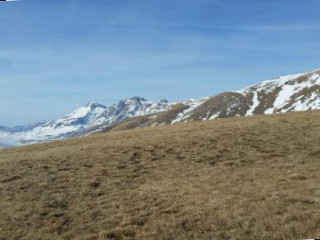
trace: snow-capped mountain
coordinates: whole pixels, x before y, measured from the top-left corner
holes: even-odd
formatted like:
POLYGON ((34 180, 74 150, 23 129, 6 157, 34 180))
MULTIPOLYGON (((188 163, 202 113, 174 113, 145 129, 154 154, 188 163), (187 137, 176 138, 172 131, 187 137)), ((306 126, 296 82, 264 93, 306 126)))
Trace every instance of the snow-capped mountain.
POLYGON ((251 100, 250 109, 248 110, 246 115, 261 114, 269 114, 282 112, 311 110, 320 108, 320 69, 315 71, 293 75, 285 76, 270 80, 265 81, 259 84, 254 85, 239 91, 238 92, 250 98, 251 100))
POLYGON ((128 98, 130 99, 121 100, 120 102, 109 107, 96 103, 91 102, 85 106, 79 108, 62 118, 54 121, 38 123, 33 125, 29 125, 24 127, 18 127, 12 128, 4 127, 0 127, 0 144, 7 145, 16 145, 67 138, 74 135, 79 132, 84 132, 87 130, 86 135, 92 132, 88 130, 102 126, 125 120, 125 119, 137 116, 155 113, 157 112, 166 110, 170 104, 165 100, 158 102, 150 102, 143 98, 139 97, 128 98))
POLYGON ((173 122, 186 122, 196 120, 206 120, 218 118, 238 116, 246 116, 260 114, 265 114, 282 113, 292 111, 300 111, 320 109, 320 70, 316 70, 314 71, 292 75, 285 76, 265 81, 237 91, 223 93, 210 98, 194 109, 188 109, 178 115, 177 119, 173 122))
POLYGON ((193 121, 210 120, 220 118, 240 116, 246 116, 258 114, 264 114, 281 113, 291 111, 300 111, 320 109, 320 70, 310 72, 280 77, 275 79, 267 80, 240 90, 222 93, 212 97, 184 102, 173 103, 166 111, 156 114, 152 118, 138 119, 143 124, 138 124, 136 119, 132 119, 121 124, 118 124, 113 127, 107 127, 108 131, 141 127, 157 126, 167 124, 176 124, 193 121))
POLYGON ((135 97, 122 100, 116 104, 108 107, 97 103, 90 103, 82 107, 77 109, 63 118, 49 122, 41 122, 30 125, 11 128, 0 126, 0 146, 10 146, 75 137, 84 136, 97 132, 157 126, 167 124, 175 124, 199 120, 209 120, 219 118, 238 116, 246 116, 258 114, 267 114, 320 109, 320 70, 316 70, 310 72, 280 77, 262 82, 237 91, 222 93, 212 97, 208 97, 197 100, 193 100, 170 103, 166 100, 162 100, 158 102, 151 102, 141 97, 135 97))

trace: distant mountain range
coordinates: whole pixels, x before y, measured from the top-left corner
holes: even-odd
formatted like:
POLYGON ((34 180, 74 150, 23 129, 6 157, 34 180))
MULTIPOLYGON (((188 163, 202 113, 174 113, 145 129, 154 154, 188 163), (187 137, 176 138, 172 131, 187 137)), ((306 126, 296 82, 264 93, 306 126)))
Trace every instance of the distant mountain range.
POLYGON ((168 124, 176 124, 186 122, 204 120, 210 120, 220 118, 261 114, 270 114, 287 112, 292 111, 302 111, 320 109, 320 70, 316 70, 309 72, 286 76, 264 81, 240 90, 222 93, 212 97, 208 97, 197 100, 184 101, 171 103, 164 99, 158 102, 151 102, 141 97, 135 97, 123 100, 113 105, 108 107, 98 103, 90 103, 57 120, 48 122, 41 122, 30 125, 11 128, 0 125, 0 147, 11 146, 78 137, 90 135, 94 133, 163 125, 168 124))

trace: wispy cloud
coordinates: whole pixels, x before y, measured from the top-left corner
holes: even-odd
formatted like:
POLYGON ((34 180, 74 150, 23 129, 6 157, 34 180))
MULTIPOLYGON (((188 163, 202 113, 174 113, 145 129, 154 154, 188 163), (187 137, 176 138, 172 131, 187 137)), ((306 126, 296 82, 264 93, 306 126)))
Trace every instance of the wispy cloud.
POLYGON ((243 26, 227 27, 223 27, 221 28, 230 29, 240 30, 259 31, 319 31, 320 29, 320 25, 256 25, 258 26, 253 25, 251 26, 243 26))
MULTIPOLYGON (((305 31, 320 31, 320 25, 301 25, 297 24, 287 25, 289 24, 283 25, 230 25, 200 24, 177 22, 179 23, 171 22, 141 22, 137 21, 137 22, 124 23, 114 22, 101 22, 105 28, 112 28, 120 30, 122 29, 126 30, 131 29, 142 29, 146 30, 150 29, 151 30, 156 31, 156 29, 165 28, 165 29, 170 28, 195 29, 204 30, 219 31, 223 30, 230 31, 272 31, 287 32, 292 31, 290 32, 305 31)), ((93 20, 80 19, 76 21, 79 23, 89 23, 93 20)))
POLYGON ((233 30, 254 31, 319 31, 320 29, 320 25, 235 25, 231 26, 225 25, 216 25, 202 24, 198 24, 170 23, 163 23, 158 25, 160 26, 173 27, 178 27, 195 28, 213 30, 233 30))

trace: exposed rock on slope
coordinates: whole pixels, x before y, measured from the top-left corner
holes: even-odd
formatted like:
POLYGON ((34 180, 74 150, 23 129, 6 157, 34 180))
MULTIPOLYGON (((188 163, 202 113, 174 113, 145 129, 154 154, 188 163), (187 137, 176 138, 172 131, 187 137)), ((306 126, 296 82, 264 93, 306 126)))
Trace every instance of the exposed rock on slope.
POLYGON ((26 126, 11 128, 0 126, 0 142, 10 142, 14 145, 21 144, 84 136, 98 132, 105 131, 112 131, 145 127, 149 127, 186 122, 238 116, 246 116, 260 114, 267 114, 280 113, 292 111, 300 111, 316 109, 320 109, 320 70, 281 77, 262 82, 237 91, 224 93, 208 98, 171 103, 164 99, 158 102, 151 102, 141 97, 128 98, 108 107, 97 103, 90 103, 85 106, 78 109, 64 117, 58 120, 50 122, 42 122, 26 126))
POLYGON ((237 92, 251 98, 250 108, 246 114, 246 115, 261 114, 269 114, 283 112, 309 110, 316 109, 320 109, 320 70, 311 72, 287 76, 265 81, 259 84, 251 86, 237 92))
POLYGON ((235 92, 228 92, 220 94, 209 99, 196 108, 186 114, 181 115, 175 122, 186 122, 196 120, 204 120, 227 117, 240 116, 246 116, 258 114, 267 114, 280 113, 292 111, 300 111, 320 109, 320 70, 313 71, 301 74, 291 75, 265 81, 235 92))
POLYGON ((90 103, 83 107, 77 109, 61 119, 50 122, 43 122, 38 124, 14 128, 1 127, 0 132, 0 139, 9 139, 16 144, 34 143, 37 142, 54 140, 86 135, 99 131, 102 127, 122 121, 132 117, 155 113, 166 110, 170 104, 166 101, 163 100, 159 102, 150 102, 140 97, 135 97, 122 100, 120 102, 109 107, 96 103, 90 103))

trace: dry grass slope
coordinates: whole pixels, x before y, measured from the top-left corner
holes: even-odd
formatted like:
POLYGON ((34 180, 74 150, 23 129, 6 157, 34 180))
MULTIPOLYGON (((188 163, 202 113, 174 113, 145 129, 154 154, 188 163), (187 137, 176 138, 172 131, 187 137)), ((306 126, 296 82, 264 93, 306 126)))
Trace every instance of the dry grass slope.
POLYGON ((186 105, 182 104, 176 104, 166 111, 154 114, 147 115, 145 116, 140 116, 131 118, 118 123, 113 124, 104 128, 101 132, 119 131, 132 129, 139 128, 143 128, 158 125, 170 124, 172 121, 176 119, 178 114, 188 108, 186 105))
POLYGON ((320 111, 226 119, 128 131, 112 132, 79 139, 42 144, 12 149, 0 150, 0 239, 116 239, 261 239, 295 239, 320 237, 320 111))
POLYGON ((249 108, 249 102, 247 98, 241 94, 233 92, 226 92, 215 96, 209 99, 192 111, 191 115, 188 120, 198 120, 209 119, 212 115, 216 115, 220 118, 233 117, 238 115, 243 117, 249 108))

